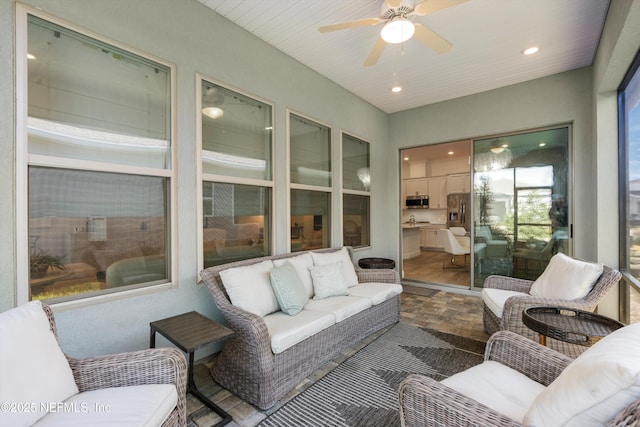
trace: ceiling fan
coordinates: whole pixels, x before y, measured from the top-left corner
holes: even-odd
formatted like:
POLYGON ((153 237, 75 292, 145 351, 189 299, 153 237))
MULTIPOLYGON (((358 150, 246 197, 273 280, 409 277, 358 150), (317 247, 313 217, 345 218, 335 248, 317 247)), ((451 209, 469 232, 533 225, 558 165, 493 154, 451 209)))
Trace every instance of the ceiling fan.
POLYGON ((388 43, 394 44, 403 42, 413 37, 438 53, 444 53, 451 49, 452 44, 438 34, 424 26, 412 20, 417 16, 423 16, 463 3, 469 0, 423 0, 414 5, 412 0, 385 0, 382 6, 382 11, 380 17, 362 19, 323 26, 318 29, 321 33, 366 26, 381 24, 385 24, 381 31, 377 41, 372 50, 366 59, 364 65, 369 66, 375 65, 388 43))

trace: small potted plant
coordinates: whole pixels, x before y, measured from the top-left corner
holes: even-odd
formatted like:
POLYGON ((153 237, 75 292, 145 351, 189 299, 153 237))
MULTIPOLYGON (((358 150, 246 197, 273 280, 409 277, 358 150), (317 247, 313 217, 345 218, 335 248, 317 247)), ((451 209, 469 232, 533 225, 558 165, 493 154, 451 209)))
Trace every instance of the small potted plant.
POLYGON ((45 251, 41 251, 37 254, 30 256, 30 272, 31 278, 40 278, 45 276, 49 268, 54 268, 60 270, 65 270, 66 266, 62 261, 65 256, 56 256, 50 255, 44 252, 45 251))

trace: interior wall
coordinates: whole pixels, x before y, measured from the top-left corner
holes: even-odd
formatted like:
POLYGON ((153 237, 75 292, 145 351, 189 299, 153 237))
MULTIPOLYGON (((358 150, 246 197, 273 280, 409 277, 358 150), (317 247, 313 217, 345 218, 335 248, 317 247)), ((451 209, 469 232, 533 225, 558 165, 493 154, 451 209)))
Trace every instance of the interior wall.
MULTIPOLYGON (((388 115, 224 19, 195 0, 27 0, 22 3, 137 50, 176 64, 176 137, 174 141, 178 148, 176 167, 179 192, 174 196, 178 205, 176 222, 178 242, 174 251, 178 257, 178 288, 61 310, 55 309, 62 347, 73 356, 80 357, 148 347, 149 322, 194 309, 212 318, 222 320, 205 285, 197 284, 197 239, 196 196, 198 183, 193 166, 196 161, 195 140, 196 72, 220 83, 274 103, 274 159, 275 253, 285 252, 287 247, 287 190, 285 161, 286 149, 286 109, 298 111, 331 127, 331 138, 337 151, 341 130, 361 137, 371 143, 372 196, 371 200, 373 247, 357 251, 358 256, 393 256, 393 247, 385 245, 393 236, 384 213, 388 205, 386 191, 388 186, 387 165, 388 115)), ((15 283, 15 218, 14 155, 2 155, 0 159, 0 232, 7 238, 0 239, 0 312, 16 305, 16 286, 27 286, 15 283)), ((0 121, 0 147, 3 153, 15 153, 15 22, 14 0, 0 0, 0 70, 3 76, 14 77, 0 79, 0 121)), ((339 181, 333 185, 337 193, 339 181)))

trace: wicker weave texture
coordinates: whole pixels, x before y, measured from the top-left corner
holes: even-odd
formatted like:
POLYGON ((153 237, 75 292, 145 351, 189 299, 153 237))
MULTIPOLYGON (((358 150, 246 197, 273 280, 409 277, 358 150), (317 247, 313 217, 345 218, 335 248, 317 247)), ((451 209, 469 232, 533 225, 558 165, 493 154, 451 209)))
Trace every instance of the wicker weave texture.
MULTIPOLYGON (((245 311, 232 305, 224 289, 219 272, 228 268, 254 264, 269 259, 279 259, 296 256, 301 253, 291 253, 253 259, 207 268, 201 274, 225 320, 227 326, 236 333, 226 341, 211 368, 212 375, 219 384, 237 395, 244 400, 262 409, 266 409, 274 405, 302 380, 342 351, 374 332, 398 322, 400 318, 400 296, 395 297, 348 318, 310 337, 279 354, 274 354, 271 349, 271 342, 266 325, 262 317, 245 311)), ((383 269, 365 269, 355 267, 360 283, 367 282, 400 283, 399 275, 395 270, 383 269)), ((333 252, 340 248, 324 249, 322 252, 333 252)))
MULTIPOLYGON (((514 421, 494 410, 430 378, 421 375, 413 374, 406 377, 399 386, 399 398, 401 425, 407 427, 442 426, 523 426, 518 422, 514 421)), ((509 331, 500 331, 491 336, 485 349, 485 360, 493 360, 519 371, 533 380, 546 386, 552 382, 566 367, 573 359, 565 355, 538 344, 528 339, 509 331)), ((640 425, 640 400, 636 400, 606 425, 611 427, 634 426, 640 425)))
MULTIPOLYGON (((174 384, 177 390, 178 398, 176 407, 162 425, 183 427, 187 426, 186 406, 187 366, 185 356, 176 348, 157 348, 152 349, 80 359, 67 357, 77 385, 80 392, 105 388, 152 384, 174 384)), ((43 308, 48 317, 51 329, 57 340, 57 331, 53 313, 49 305, 43 304, 43 308)))
MULTIPOLYGON (((589 293, 584 298, 575 300, 566 300, 537 297, 528 294, 534 281, 495 275, 487 277, 483 285, 484 288, 509 290, 521 292, 527 295, 509 297, 505 303, 502 318, 498 318, 485 304, 483 308, 483 325, 486 332, 492 334, 500 330, 508 330, 538 342, 539 334, 526 327, 522 320, 522 312, 527 308, 533 306, 555 306, 593 312, 599 303, 614 285, 618 283, 621 277, 620 272, 604 265, 603 272, 589 293)), ((582 346, 558 341, 550 338, 546 343, 549 347, 573 357, 578 356, 586 349, 582 346)))

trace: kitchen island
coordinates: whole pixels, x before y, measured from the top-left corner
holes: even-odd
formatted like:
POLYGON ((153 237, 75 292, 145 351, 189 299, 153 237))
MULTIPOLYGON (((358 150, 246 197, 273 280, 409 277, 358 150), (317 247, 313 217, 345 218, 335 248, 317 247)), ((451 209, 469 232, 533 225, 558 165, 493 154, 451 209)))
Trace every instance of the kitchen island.
POLYGON ((420 255, 420 245, 421 229, 425 227, 427 223, 402 223, 403 237, 403 259, 407 259, 415 257, 420 255))

